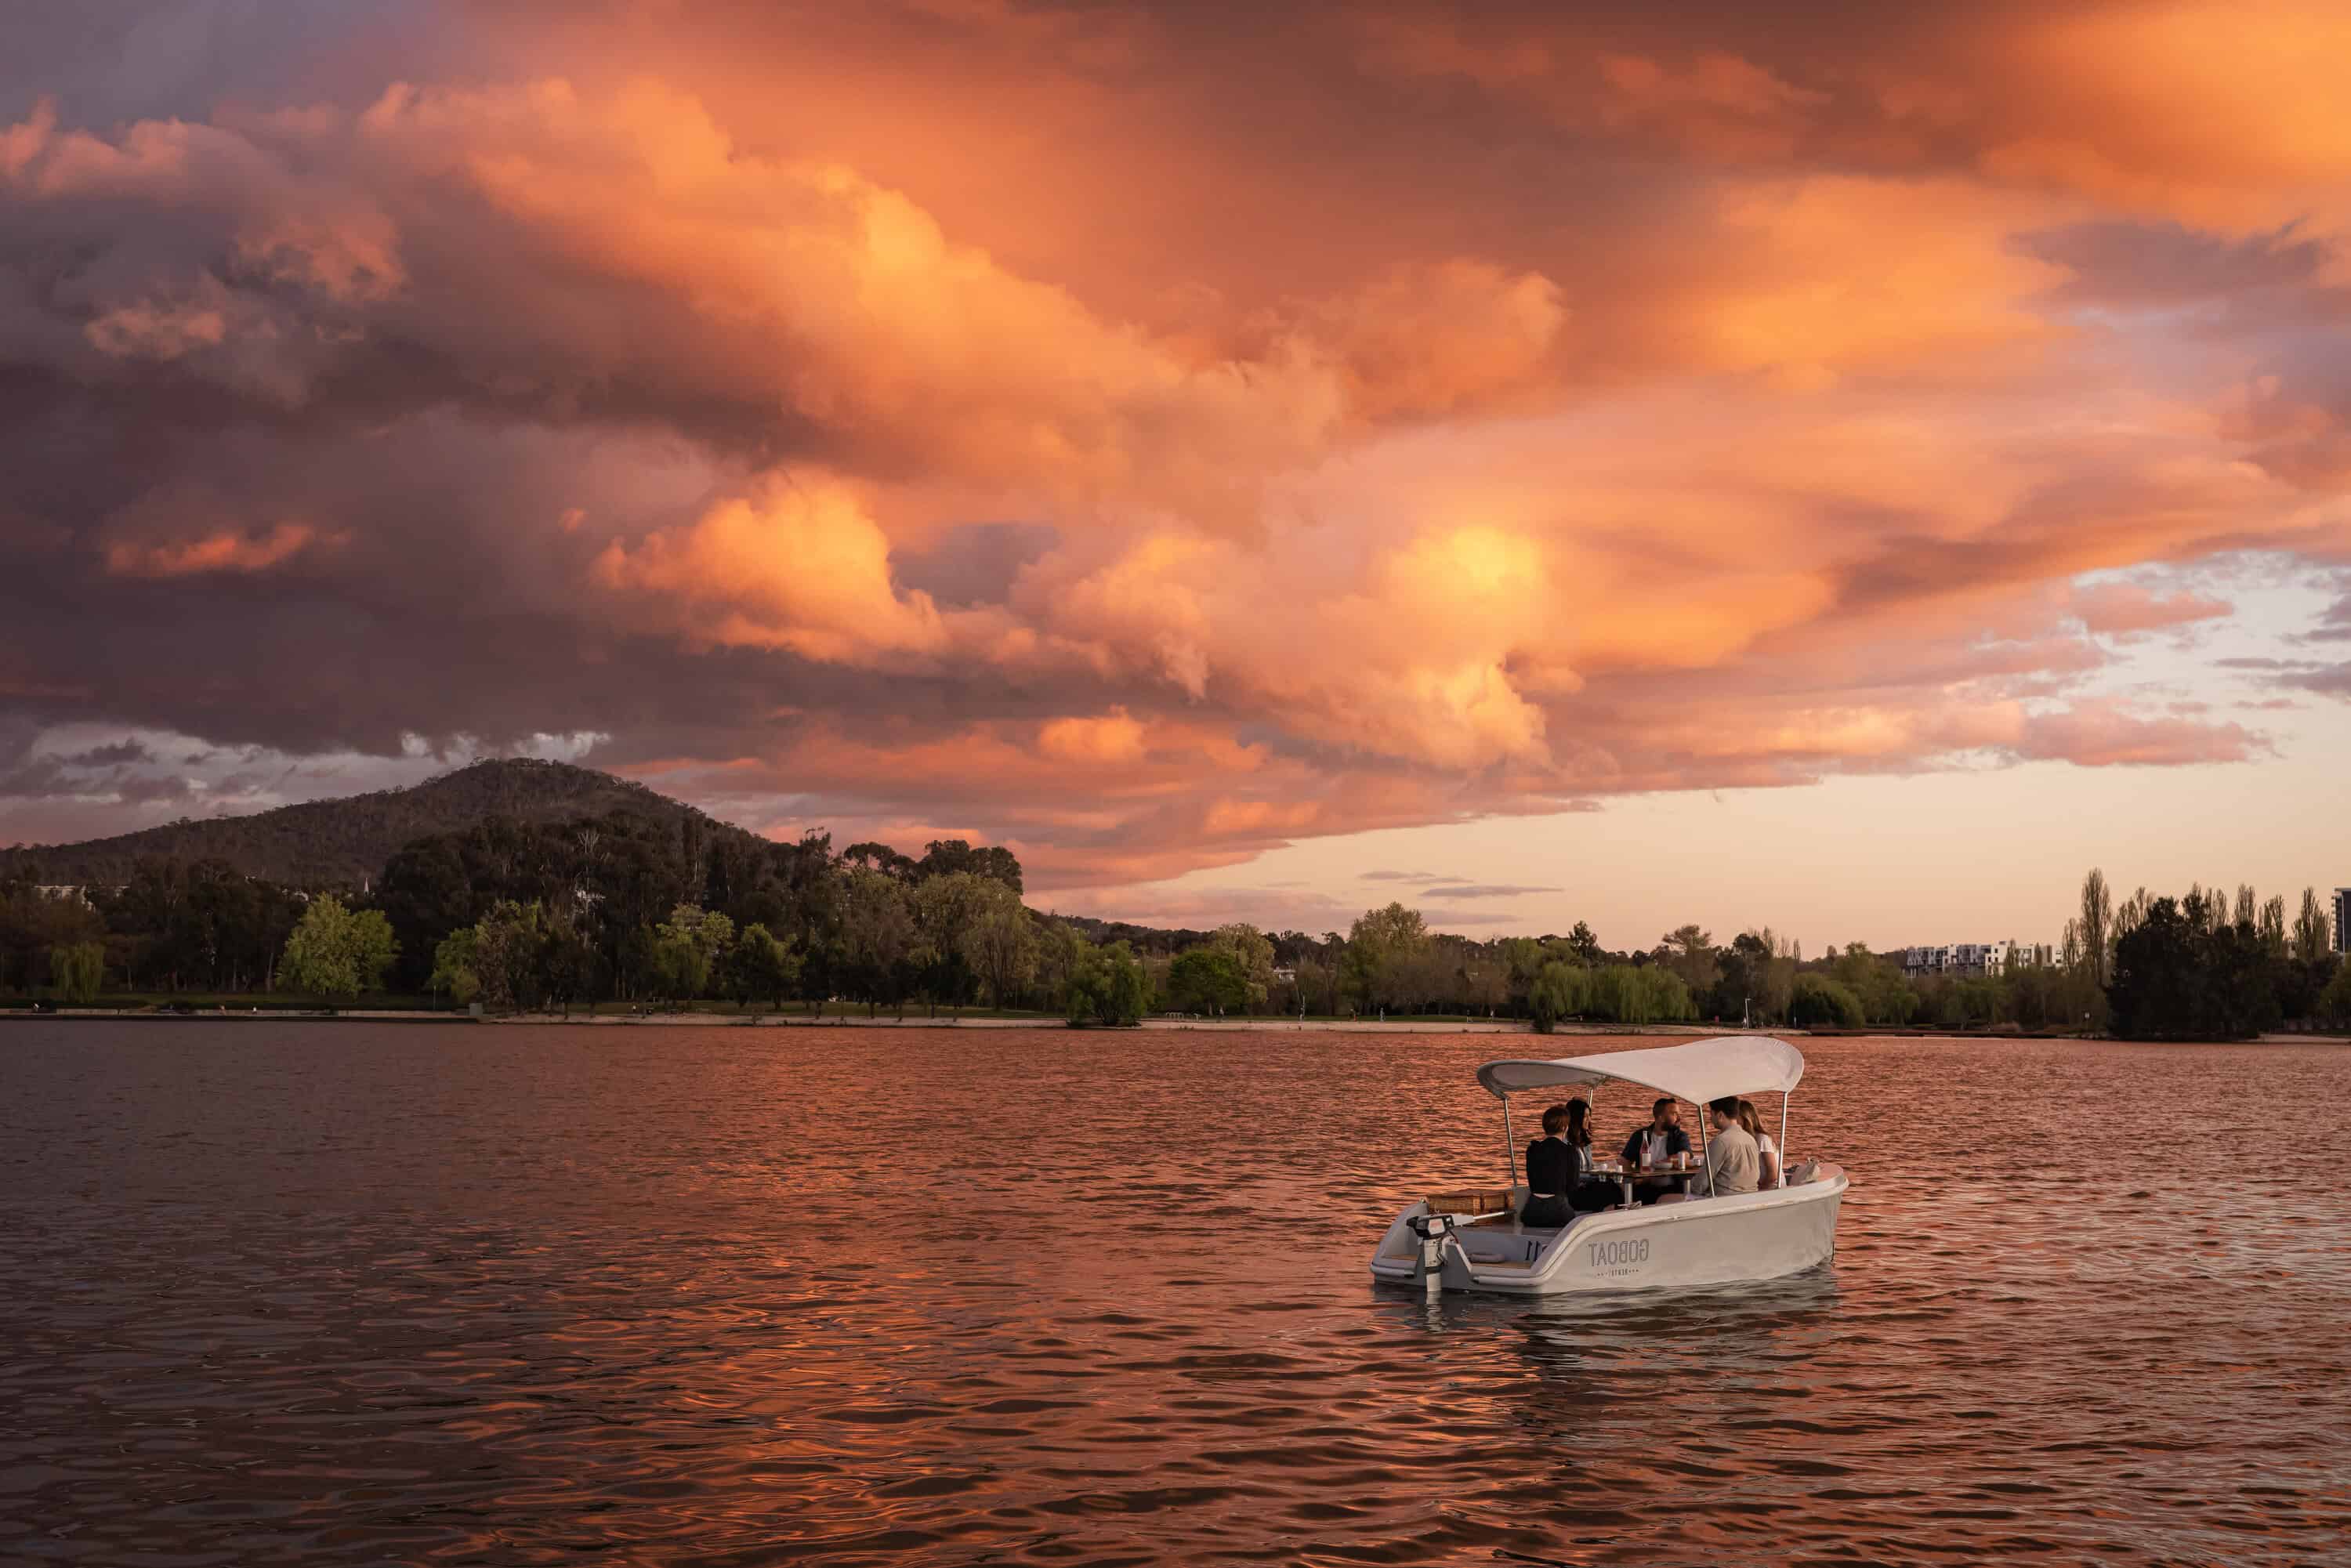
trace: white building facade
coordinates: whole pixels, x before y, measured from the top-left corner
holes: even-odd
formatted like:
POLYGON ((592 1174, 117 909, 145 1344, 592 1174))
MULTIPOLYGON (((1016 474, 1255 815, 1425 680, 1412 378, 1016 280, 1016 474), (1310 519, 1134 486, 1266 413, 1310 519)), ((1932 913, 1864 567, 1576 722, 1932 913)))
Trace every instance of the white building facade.
POLYGON ((2054 953, 2050 946, 2005 940, 1994 943, 1969 943, 1903 948, 1899 958, 1906 978, 1995 977, 2017 969, 2052 963, 2054 953))

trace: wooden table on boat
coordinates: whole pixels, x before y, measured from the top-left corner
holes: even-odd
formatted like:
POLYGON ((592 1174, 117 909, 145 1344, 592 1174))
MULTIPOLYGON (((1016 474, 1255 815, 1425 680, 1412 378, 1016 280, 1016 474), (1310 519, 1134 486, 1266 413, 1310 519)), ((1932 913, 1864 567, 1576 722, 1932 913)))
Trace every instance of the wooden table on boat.
POLYGON ((1619 1163, 1612 1162, 1608 1164, 1594 1164, 1591 1173, 1596 1178, 1615 1180, 1621 1185, 1625 1205, 1631 1207, 1635 1202, 1634 1190, 1636 1184, 1660 1184, 1669 1181, 1686 1180, 1702 1175, 1702 1167, 1692 1166, 1678 1168, 1668 1166, 1626 1168, 1619 1163))

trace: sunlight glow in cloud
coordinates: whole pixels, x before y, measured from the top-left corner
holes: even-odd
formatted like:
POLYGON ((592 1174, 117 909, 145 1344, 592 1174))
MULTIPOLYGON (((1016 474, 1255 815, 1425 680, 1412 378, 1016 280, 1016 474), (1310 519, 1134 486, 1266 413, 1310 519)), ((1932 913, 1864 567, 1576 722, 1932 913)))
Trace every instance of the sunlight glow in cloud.
MULTIPOLYGON (((0 525, 27 607, 0 661, 0 766, 25 763, 58 727, 112 724, 287 756, 402 756, 403 737, 608 735, 595 757, 762 824, 952 831, 1017 844, 1040 887, 1104 888, 1238 862, 1302 838, 1584 810, 1605 799, 2047 762, 2102 769, 2241 765, 2283 757, 2269 702, 2336 694, 2332 661, 2218 668, 2160 693, 2125 674, 2241 626, 2240 605, 2191 574, 2252 557, 2314 583, 2351 565, 2351 129, 2330 74, 2351 39, 2339 6, 2274 3, 1769 18, 1708 5, 1524 13, 1472 27, 1441 6, 1306 6, 1255 25, 1186 8, 480 6, 451 2, 400 38, 353 29, 340 57, 291 61, 258 36, 140 97, 108 68, 117 33, 30 28, 0 135, 0 449, 18 476, 0 525)), ((1517 884, 1448 878, 1463 900, 1517 884)))

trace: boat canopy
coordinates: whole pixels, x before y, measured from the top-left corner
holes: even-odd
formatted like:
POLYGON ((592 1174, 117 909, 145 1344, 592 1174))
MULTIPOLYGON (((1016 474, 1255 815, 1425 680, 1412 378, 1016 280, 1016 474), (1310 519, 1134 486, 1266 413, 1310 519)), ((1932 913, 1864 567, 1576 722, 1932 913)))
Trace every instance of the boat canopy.
POLYGON ((1800 1052, 1783 1040, 1756 1034, 1709 1038, 1673 1046, 1614 1051, 1559 1060, 1501 1060, 1486 1062, 1478 1071, 1479 1081, 1490 1092, 1503 1099, 1514 1092, 1563 1086, 1589 1086, 1610 1081, 1628 1082, 1701 1104, 1719 1097, 1791 1092, 1803 1075, 1804 1062, 1800 1052))

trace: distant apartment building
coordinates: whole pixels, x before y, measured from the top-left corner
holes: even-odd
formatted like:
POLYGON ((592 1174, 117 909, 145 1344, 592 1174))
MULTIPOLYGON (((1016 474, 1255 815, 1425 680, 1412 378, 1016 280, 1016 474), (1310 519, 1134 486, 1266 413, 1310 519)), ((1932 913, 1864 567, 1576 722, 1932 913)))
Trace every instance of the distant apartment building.
POLYGON ((2010 940, 1994 943, 1969 943, 1903 948, 1899 958, 1906 978, 1996 977, 2014 969, 2051 963, 2053 950, 2047 945, 2024 944, 2010 940))
POLYGON ((2051 944, 2022 944, 2010 940, 1999 944, 1995 967, 1990 973, 2003 973, 2021 968, 2050 967, 2054 964, 2056 956, 2054 948, 2051 944))
POLYGON ((2332 902, 2333 925, 2333 950, 2339 955, 2351 954, 2351 887, 2338 887, 2334 892, 2332 902))

